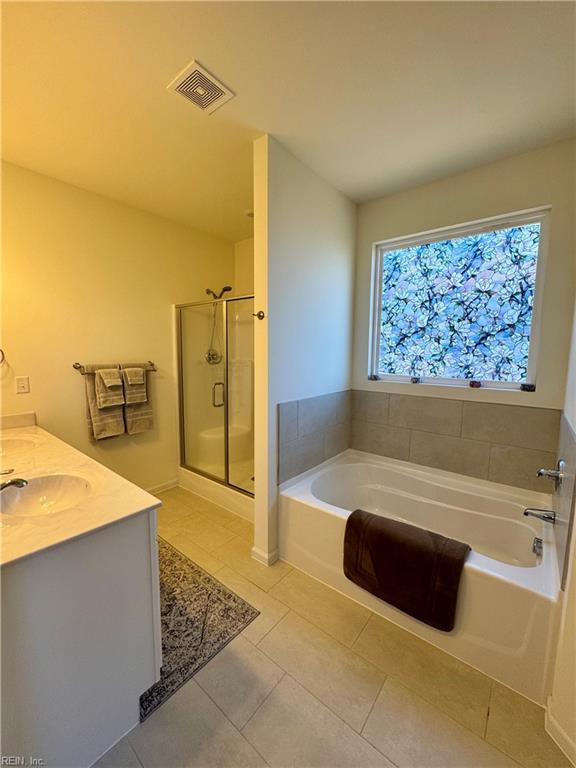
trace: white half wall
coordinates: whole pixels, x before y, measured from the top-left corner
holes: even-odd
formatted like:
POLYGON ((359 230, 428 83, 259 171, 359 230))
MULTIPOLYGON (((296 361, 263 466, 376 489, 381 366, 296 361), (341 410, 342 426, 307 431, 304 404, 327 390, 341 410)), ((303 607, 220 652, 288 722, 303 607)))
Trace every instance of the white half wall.
POLYGON ((427 184, 361 204, 358 209, 358 228, 356 269, 353 388, 434 397, 440 397, 561 409, 563 405, 576 280, 576 260, 574 256, 574 184, 576 140, 567 140, 530 152, 511 157, 427 184), (536 393, 525 393, 520 391, 444 386, 367 381, 368 365, 372 250, 374 242, 545 205, 551 205, 550 238, 545 277, 536 393))
MULTIPOLYGON (((569 566, 566 585, 562 598, 562 610, 553 678, 552 692, 548 702, 546 723, 548 732, 576 766, 576 535, 573 530, 569 556, 569 566)), ((565 416, 576 434, 576 312, 574 318, 569 369, 566 389, 565 416)))
MULTIPOLYGON (((576 433, 576 308, 575 308, 572 332, 570 355, 566 385, 566 394, 564 408, 565 416, 576 433)), ((576 243, 572 256, 576 262, 576 243)), ((576 221, 574 225, 576 228, 576 221)))
POLYGON ((1 368, 3 413, 35 411, 39 425, 147 490, 176 482, 178 463, 178 437, 176 380, 173 341, 173 304, 205 299, 205 288, 232 284, 234 275, 234 244, 183 226, 8 163, 3 166, 3 312, 2 343, 8 361, 1 368), (136 436, 123 435, 94 443, 89 442, 85 413, 83 377, 71 367, 73 362, 147 361, 154 360, 159 370, 149 376, 155 421, 153 430, 136 436), (30 394, 16 394, 14 377, 30 376, 30 394))
POLYGON ((248 238, 235 243, 234 254, 234 295, 238 296, 254 294, 254 238, 248 238))
POLYGON ((256 480, 255 553, 260 559, 274 558, 277 548, 277 403, 343 390, 349 387, 352 334, 355 224, 355 205, 293 156, 274 137, 262 136, 254 145, 255 235, 255 311, 264 310, 267 319, 255 321, 256 480))

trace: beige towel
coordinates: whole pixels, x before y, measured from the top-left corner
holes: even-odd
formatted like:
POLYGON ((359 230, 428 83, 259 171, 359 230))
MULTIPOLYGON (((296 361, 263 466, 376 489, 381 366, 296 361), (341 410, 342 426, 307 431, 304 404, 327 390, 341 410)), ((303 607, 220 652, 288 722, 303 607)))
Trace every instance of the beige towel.
POLYGON ((97 370, 113 368, 114 364, 102 364, 100 365, 84 365, 85 375, 84 375, 86 394, 87 417, 90 438, 93 442, 98 440, 123 434, 125 430, 123 408, 120 404, 100 410, 97 403, 95 382, 97 370))
POLYGON ((95 388, 97 405, 99 409, 107 408, 118 405, 123 405, 125 401, 121 373, 118 367, 114 368, 99 368, 95 374, 95 388))
POLYGON ((124 416, 127 434, 138 434, 153 428, 153 414, 147 391, 147 363, 140 364, 121 364, 122 376, 124 384, 125 396, 124 416), (136 373, 137 368, 141 373, 136 373))
POLYGON ((140 403, 144 403, 148 401, 147 393, 145 367, 138 366, 122 368, 121 372, 124 384, 125 400, 126 404, 140 403))

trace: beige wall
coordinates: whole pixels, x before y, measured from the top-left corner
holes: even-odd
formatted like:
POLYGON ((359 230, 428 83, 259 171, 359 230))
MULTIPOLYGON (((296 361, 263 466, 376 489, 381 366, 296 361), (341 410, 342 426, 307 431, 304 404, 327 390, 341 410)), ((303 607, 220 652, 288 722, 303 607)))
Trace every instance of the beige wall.
POLYGON ((147 489, 175 480, 178 461, 178 435, 174 363, 172 304, 205 299, 204 288, 233 282, 234 271, 234 245, 13 165, 3 166, 3 345, 8 360, 2 369, 3 413, 36 410, 39 425, 147 489), (132 437, 124 436, 90 444, 85 423, 83 379, 71 366, 73 361, 91 362, 153 359, 160 371, 150 376, 156 424, 151 432, 132 437), (23 395, 14 394, 14 375, 30 375, 31 393, 23 395))
POLYGON ((558 143, 542 149, 513 157, 438 181, 360 205, 358 218, 353 375, 353 386, 358 389, 368 389, 423 396, 431 396, 562 409, 563 404, 576 276, 576 260, 574 256, 574 155, 576 142, 572 140, 558 143), (370 286, 372 246, 373 242, 543 205, 552 205, 547 273, 545 277, 541 343, 536 392, 500 391, 492 389, 472 390, 464 388, 372 382, 367 381, 370 286))
POLYGON ((239 296, 242 295, 251 295, 254 291, 254 238, 249 238, 235 243, 234 258, 234 294, 239 296))
POLYGON ((268 319, 255 322, 256 384, 256 519, 255 546, 258 553, 270 553, 276 549, 277 403, 348 389, 351 356, 355 207, 351 202, 300 162, 273 138, 265 136, 255 142, 255 309, 265 311, 268 319))

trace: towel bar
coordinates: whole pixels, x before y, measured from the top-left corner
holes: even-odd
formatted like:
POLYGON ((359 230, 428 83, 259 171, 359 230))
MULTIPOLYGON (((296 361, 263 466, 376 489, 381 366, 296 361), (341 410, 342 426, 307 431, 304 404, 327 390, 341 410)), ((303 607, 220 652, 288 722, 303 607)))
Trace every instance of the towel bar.
MULTIPOLYGON (((82 375, 86 375, 85 366, 77 362, 74 362, 72 366, 74 369, 79 371, 82 375)), ((155 364, 149 360, 148 362, 148 366, 145 370, 153 372, 157 371, 155 364)))

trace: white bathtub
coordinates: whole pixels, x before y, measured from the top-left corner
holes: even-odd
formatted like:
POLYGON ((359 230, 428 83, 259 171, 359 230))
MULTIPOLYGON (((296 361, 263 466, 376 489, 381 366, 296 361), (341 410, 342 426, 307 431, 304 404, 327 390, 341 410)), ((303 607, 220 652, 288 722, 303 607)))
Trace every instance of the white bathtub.
POLYGON ((457 657, 542 705, 548 693, 552 642, 554 638, 559 581, 552 525, 522 515, 526 506, 550 508, 551 496, 351 450, 280 486, 279 535, 281 558, 358 601, 377 613, 457 657), (398 519, 468 543, 472 548, 463 571, 455 629, 450 633, 440 632, 410 617, 346 580, 342 567, 344 530, 348 514, 356 508, 398 519), (543 555, 540 559, 532 551, 534 537, 543 539, 543 555))

